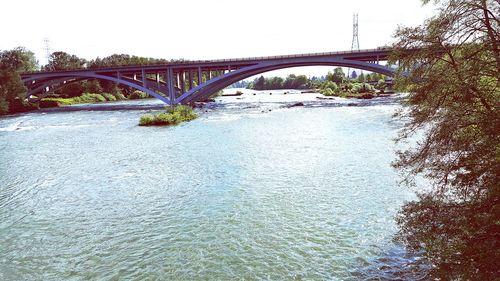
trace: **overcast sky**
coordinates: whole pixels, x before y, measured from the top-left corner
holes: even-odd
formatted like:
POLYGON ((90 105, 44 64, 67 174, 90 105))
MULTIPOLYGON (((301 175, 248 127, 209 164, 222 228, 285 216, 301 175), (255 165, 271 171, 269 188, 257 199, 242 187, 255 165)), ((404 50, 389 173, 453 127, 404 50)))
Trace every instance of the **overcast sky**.
POLYGON ((0 50, 11 49, 17 46, 23 46, 34 52, 41 63, 46 63, 43 38, 49 38, 51 51, 63 51, 88 59, 119 53, 149 57, 164 58, 206 59, 277 55, 347 50, 351 49, 353 12, 359 13, 359 41, 361 49, 378 47, 391 43, 393 34, 398 25, 411 26, 418 25, 433 14, 433 6, 422 6, 420 0, 314 0, 300 1, 254 0, 250 1, 236 0, 179 0, 173 1, 159 0, 25 0, 2 0, 0 22, 1 30, 0 50))

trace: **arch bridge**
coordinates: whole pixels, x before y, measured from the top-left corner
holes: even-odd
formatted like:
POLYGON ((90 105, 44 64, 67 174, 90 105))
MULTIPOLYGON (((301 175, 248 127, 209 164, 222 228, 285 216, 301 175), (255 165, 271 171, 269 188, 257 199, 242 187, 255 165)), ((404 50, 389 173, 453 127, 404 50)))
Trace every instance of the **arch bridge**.
POLYGON ((135 88, 161 100, 169 105, 190 103, 205 100, 218 91, 236 82, 261 73, 285 68, 307 66, 334 66, 355 68, 383 74, 387 76, 394 76, 395 69, 380 64, 380 61, 386 61, 392 49, 388 48, 378 48, 365 50, 278 56, 231 59, 189 61, 176 63, 120 66, 95 69, 81 69, 58 71, 21 73, 21 76, 28 90, 27 97, 41 98, 53 91, 69 83, 89 79, 107 80, 135 88))

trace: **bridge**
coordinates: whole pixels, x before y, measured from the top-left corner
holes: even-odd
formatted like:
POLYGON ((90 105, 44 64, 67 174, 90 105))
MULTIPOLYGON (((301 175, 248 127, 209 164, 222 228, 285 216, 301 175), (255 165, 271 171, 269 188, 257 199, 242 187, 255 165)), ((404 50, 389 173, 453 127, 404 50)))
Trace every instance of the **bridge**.
POLYGON ((383 74, 392 77, 395 73, 395 69, 380 64, 380 61, 386 61, 392 49, 384 47, 364 50, 277 56, 214 60, 203 60, 161 64, 131 65, 92 69, 85 68, 72 70, 22 73, 21 78, 28 89, 27 98, 37 100, 70 83, 90 79, 107 80, 135 88, 159 99, 169 105, 182 104, 187 104, 208 99, 213 94, 236 82, 255 75, 269 71, 293 67, 310 66, 334 66, 355 68, 383 74))

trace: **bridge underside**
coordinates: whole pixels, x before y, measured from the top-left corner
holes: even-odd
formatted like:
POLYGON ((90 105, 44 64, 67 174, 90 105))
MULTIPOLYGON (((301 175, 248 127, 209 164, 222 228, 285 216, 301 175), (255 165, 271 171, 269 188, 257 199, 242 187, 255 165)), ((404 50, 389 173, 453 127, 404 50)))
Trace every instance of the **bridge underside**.
POLYGON ((88 79, 95 79, 111 81, 121 85, 125 85, 144 92, 170 105, 179 104, 186 104, 205 100, 218 91, 236 82, 261 73, 285 68, 307 66, 335 66, 355 68, 383 74, 387 76, 394 76, 394 69, 378 64, 379 56, 359 56, 351 57, 347 55, 313 56, 300 57, 296 56, 288 57, 277 57, 270 59, 243 61, 232 60, 211 62, 191 62, 174 65, 157 65, 131 66, 102 69, 89 69, 69 71, 45 72, 22 74, 23 80, 28 89, 27 97, 34 100, 42 98, 55 90, 68 84, 88 79))

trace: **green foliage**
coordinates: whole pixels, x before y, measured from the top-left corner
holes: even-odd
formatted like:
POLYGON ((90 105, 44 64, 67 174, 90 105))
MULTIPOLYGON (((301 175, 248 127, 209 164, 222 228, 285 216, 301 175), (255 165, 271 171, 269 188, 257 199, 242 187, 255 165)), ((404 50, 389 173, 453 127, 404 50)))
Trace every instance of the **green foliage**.
POLYGON ((385 81, 386 76, 382 74, 376 73, 369 73, 364 76, 366 76, 365 81, 376 81, 383 80, 385 81))
POLYGON ((78 56, 73 55, 60 51, 58 52, 54 52, 50 55, 48 65, 44 66, 44 70, 50 71, 65 70, 82 68, 86 65, 86 60, 76 57, 78 56))
MULTIPOLYGON (((90 93, 86 93, 81 96, 70 98, 43 98, 40 102, 40 106, 43 107, 49 107, 65 105, 69 105, 87 103, 93 103, 104 102, 108 100, 101 94, 90 93)), ((110 95, 113 99, 114 97, 115 96, 110 95)))
POLYGON ((75 83, 70 83, 66 85, 65 85, 53 94, 51 95, 59 97, 68 98, 74 97, 81 96, 86 90, 82 83, 83 82, 77 82, 75 83))
POLYGON ((149 126, 156 125, 155 122, 155 115, 147 114, 146 115, 142 115, 140 118, 139 123, 140 126, 149 126))
POLYGON ((88 103, 105 102, 106 100, 106 99, 103 95, 99 94, 91 93, 86 93, 82 95, 83 96, 73 98, 73 101, 74 99, 76 103, 88 103))
POLYGON ((307 76, 303 75, 297 75, 292 74, 288 75, 283 84, 282 88, 287 89, 307 89, 312 84, 307 76))
POLYGON ((115 96, 116 100, 123 100, 127 99, 124 94, 120 93, 122 92, 120 91, 112 94, 115 96))
POLYGON ((366 77, 365 77, 364 73, 361 73, 358 77, 357 75, 356 81, 359 83, 364 83, 366 81, 366 77))
POLYGON ((338 96, 338 93, 334 92, 332 89, 328 88, 323 88, 325 89, 320 89, 319 92, 325 96, 338 96))
POLYGON ((19 47, 12 50, 2 51, 0 53, 0 114, 4 114, 24 111, 32 107, 25 101, 25 95, 27 90, 24 85, 19 74, 26 71, 33 71, 37 69, 37 62, 33 53, 23 48, 19 47))
POLYGON ((265 87, 265 78, 262 76, 261 76, 255 80, 254 81, 253 85, 253 89, 258 90, 263 90, 265 89, 264 85, 265 87))
POLYGON ((82 85, 84 92, 89 93, 103 93, 103 89, 101 86, 99 81, 95 79, 91 79, 82 82, 82 85))
POLYGON ((336 83, 329 80, 327 81, 321 85, 319 92, 324 95, 327 96, 338 96, 339 92, 339 88, 336 83))
POLYGON ((257 78, 252 82, 247 85, 247 88, 258 90, 265 90, 288 89, 308 89, 312 84, 308 77, 304 75, 297 75, 291 74, 284 80, 280 77, 273 77, 265 78, 261 76, 257 78))
POLYGON ((108 101, 115 101, 118 99, 115 96, 109 93, 102 93, 101 95, 108 101))
POLYGON ((352 86, 349 91, 352 93, 373 93, 375 92, 375 88, 371 85, 366 83, 353 83, 352 86))
POLYGON ((344 84, 346 81, 347 80, 342 68, 338 67, 334 69, 333 73, 329 72, 328 73, 326 77, 326 80, 336 83, 337 85, 344 84))
POLYGON ((418 200, 405 204, 397 219, 400 228, 398 239, 414 250, 423 250, 428 261, 434 265, 432 273, 438 278, 449 280, 496 280, 500 274, 498 263, 500 259, 500 153, 500 78, 499 23, 497 18, 500 7, 500 1, 470 0, 452 1, 436 1, 442 4, 439 14, 418 28, 400 28, 397 32, 396 52, 393 59, 400 61, 400 69, 396 79, 399 89, 410 89, 406 109, 399 114, 407 122, 398 139, 404 141, 416 136, 421 139, 415 147, 399 152, 399 158, 395 165, 402 173, 407 184, 412 186, 415 176, 425 176, 430 182, 430 187, 425 190, 418 190, 418 200), (402 71, 408 71, 408 76, 402 75, 402 71))
POLYGON ((176 105, 178 106, 166 107, 166 112, 161 113, 157 113, 153 115, 149 114, 144 115, 140 117, 139 124, 141 126, 159 126, 174 125, 183 122, 189 121, 197 118, 197 114, 190 106, 182 105, 176 105))
MULTIPOLYGON (((168 63, 169 61, 165 59, 148 58, 146 57, 133 56, 125 54, 114 54, 107 57, 101 58, 97 58, 92 60, 88 63, 88 67, 92 69, 99 68, 115 66, 130 65, 142 65, 164 63, 168 63)), ((183 61, 181 60, 170 60, 172 62, 183 61)))
POLYGON ((385 90, 387 86, 384 79, 380 79, 375 86, 376 89, 379 90, 383 91, 385 90))
POLYGON ((129 99, 139 99, 150 98, 150 96, 146 93, 142 91, 136 90, 129 96, 129 99))

